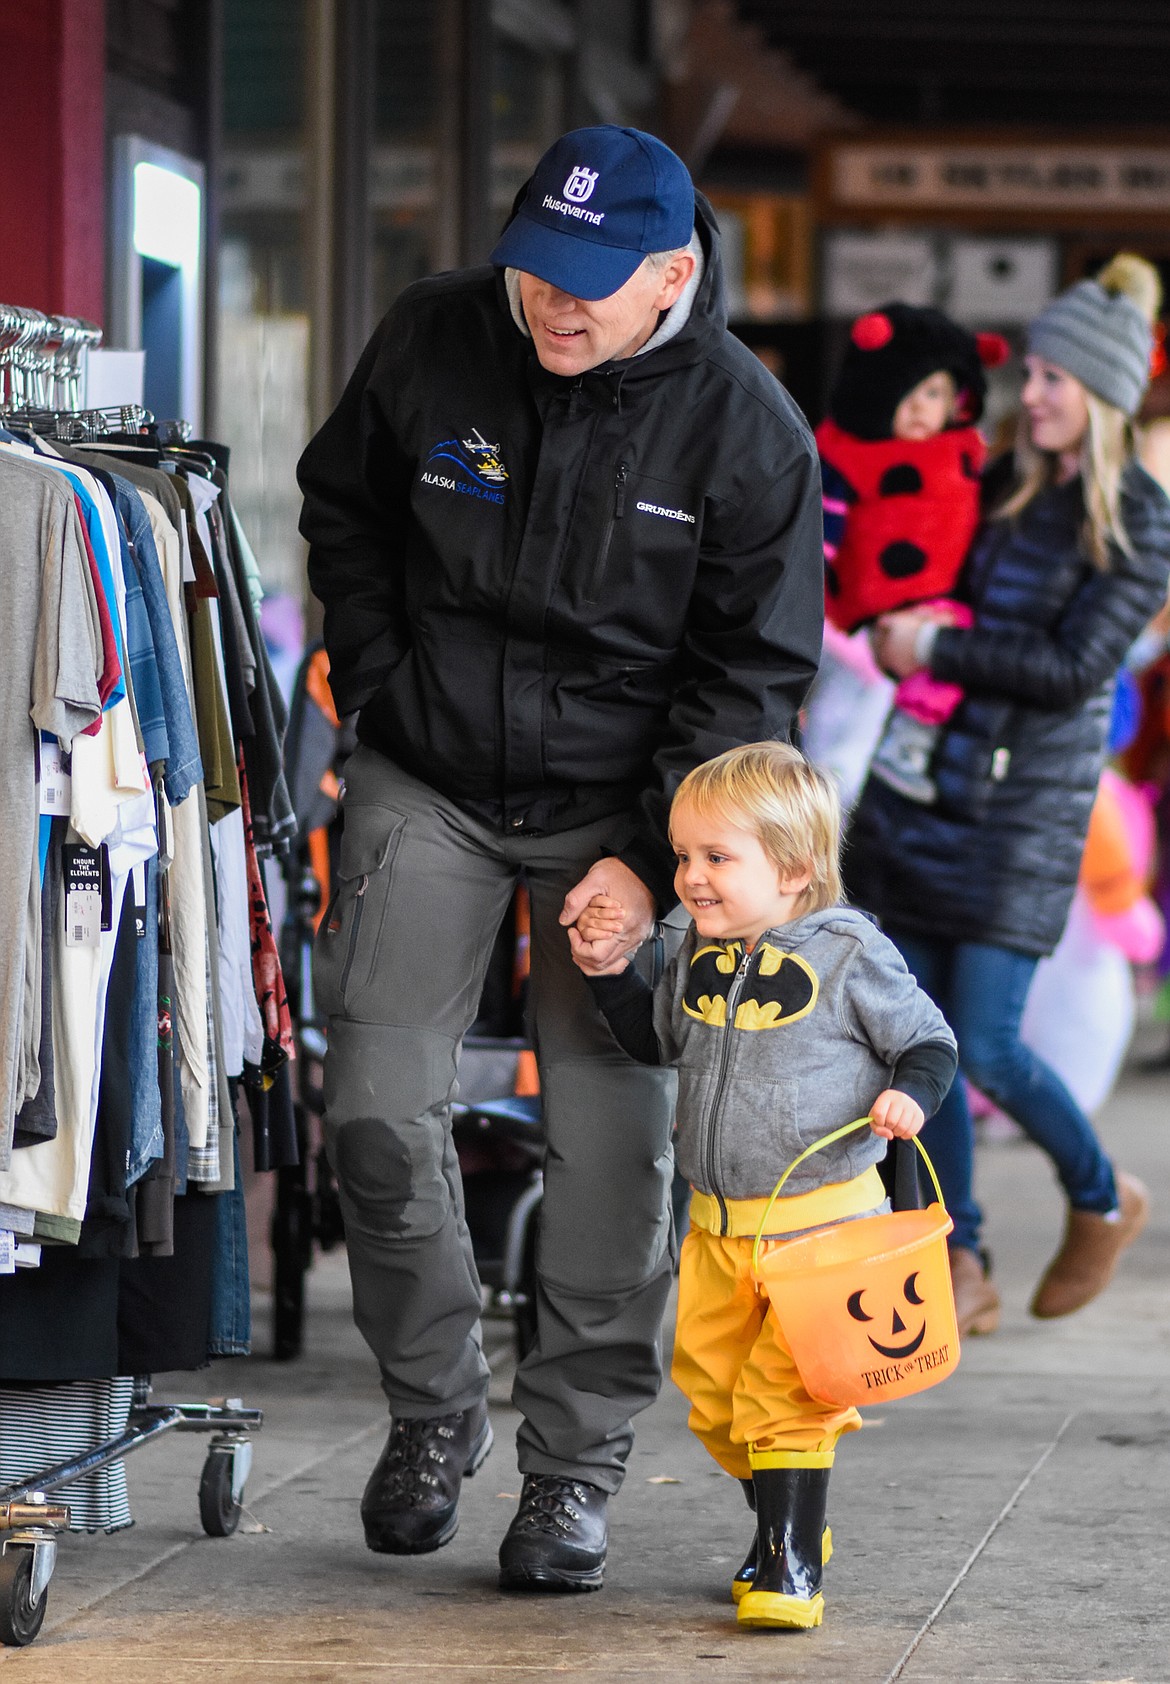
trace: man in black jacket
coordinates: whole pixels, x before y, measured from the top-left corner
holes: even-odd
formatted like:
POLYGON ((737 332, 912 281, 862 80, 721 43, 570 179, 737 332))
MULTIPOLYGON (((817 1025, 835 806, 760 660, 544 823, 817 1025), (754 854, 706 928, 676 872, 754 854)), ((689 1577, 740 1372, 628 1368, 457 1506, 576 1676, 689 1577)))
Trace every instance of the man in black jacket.
POLYGON ((741 741, 787 736, 817 663, 822 620, 819 474, 807 424, 782 388, 727 331, 715 218, 674 153, 641 131, 602 127, 567 134, 545 154, 487 269, 437 276, 407 289, 374 334, 341 401, 300 462, 311 585, 325 606, 325 636, 338 711, 357 714, 359 746, 347 767, 340 871, 314 959, 319 1002, 328 1015, 327 1132, 345 1215, 357 1323, 378 1359, 394 1425, 361 1504, 369 1547, 396 1554, 435 1550, 455 1534, 459 1488, 490 1448, 479 1297, 448 1120, 461 1040, 474 1018, 491 944, 521 871, 532 903, 531 1010, 548 1146, 538 1257, 537 1340, 515 1378, 522 1499, 499 1555, 504 1588, 596 1589, 606 1561, 606 1500, 621 1484, 635 1414, 660 1387, 659 1326, 671 1279, 669 1078, 628 1061, 611 1038, 571 960, 565 932, 594 893, 609 892, 627 909, 623 931, 594 954, 599 969, 640 943, 674 899, 665 817, 672 790, 690 767, 741 741))

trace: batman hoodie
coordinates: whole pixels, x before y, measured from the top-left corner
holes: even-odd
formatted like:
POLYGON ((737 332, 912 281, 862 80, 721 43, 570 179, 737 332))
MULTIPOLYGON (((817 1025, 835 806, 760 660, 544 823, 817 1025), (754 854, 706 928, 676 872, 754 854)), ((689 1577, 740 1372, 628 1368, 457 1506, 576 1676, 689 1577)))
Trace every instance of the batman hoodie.
MULTIPOLYGON (((768 1197, 781 1173, 803 1150, 839 1126, 866 1114, 880 1092, 891 1086, 908 1093, 931 1115, 949 1090, 957 1064, 956 1040, 941 1013, 912 977, 898 951, 865 915, 849 907, 835 905, 765 931, 749 956, 742 941, 725 942, 701 937, 693 925, 654 993, 650 1023, 650 988, 631 968, 618 977, 590 978, 593 992, 620 1044, 643 1062, 675 1065, 678 1075, 676 1159, 692 1186, 723 1201, 768 1197)), ((859 1132, 807 1160, 790 1178, 785 1193, 798 1194, 853 1179, 885 1156, 886 1142, 871 1132, 859 1132)))

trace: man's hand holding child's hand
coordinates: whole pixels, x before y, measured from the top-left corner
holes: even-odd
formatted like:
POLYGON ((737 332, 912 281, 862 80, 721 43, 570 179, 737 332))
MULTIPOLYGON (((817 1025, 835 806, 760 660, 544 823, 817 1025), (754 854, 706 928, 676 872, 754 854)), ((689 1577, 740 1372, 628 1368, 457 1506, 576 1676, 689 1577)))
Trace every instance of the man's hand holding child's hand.
POLYGON ((629 953, 621 950, 606 964, 601 956, 606 954, 609 945, 621 937, 626 921, 626 910, 614 896, 600 893, 594 895, 567 930, 573 960, 588 974, 620 974, 628 966, 629 953))
POLYGON ((577 918, 575 929, 583 941, 592 942, 616 936, 621 933, 625 916, 622 904, 612 897, 602 894, 596 894, 577 918))
POLYGON ((871 1126, 874 1133, 884 1139, 900 1138, 909 1139, 917 1135, 925 1123, 925 1115, 921 1107, 908 1095, 892 1088, 882 1092, 871 1107, 871 1126))
POLYGON ((616 975, 625 970, 629 959, 654 928, 655 898, 637 874, 619 858, 608 856, 596 862, 567 895, 558 921, 566 928, 574 961, 586 975, 616 975))

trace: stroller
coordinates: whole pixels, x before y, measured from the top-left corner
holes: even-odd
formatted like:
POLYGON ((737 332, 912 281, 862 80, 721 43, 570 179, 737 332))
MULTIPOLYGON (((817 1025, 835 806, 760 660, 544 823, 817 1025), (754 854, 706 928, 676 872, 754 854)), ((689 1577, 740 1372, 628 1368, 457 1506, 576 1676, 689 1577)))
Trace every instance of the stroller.
MULTIPOLYGON (((309 649, 296 678, 286 742, 286 774, 299 828, 283 865, 287 904, 281 926, 281 956, 296 1040, 294 1112, 299 1163, 278 1169, 272 1225, 274 1316, 273 1356, 280 1361, 297 1357, 303 1348, 305 1281, 316 1245, 327 1252, 344 1241, 339 1193, 324 1146, 322 1074, 327 1032, 314 1004, 311 969, 312 938, 330 897, 343 821, 340 799, 343 766, 356 741, 352 721, 337 718, 328 684, 328 659, 323 647, 309 649)), ((527 894, 521 884, 493 949, 479 1017, 464 1043, 460 1067, 461 1100, 453 1106, 453 1133, 463 1180, 467 1222, 483 1291, 485 1317, 510 1322, 520 1358, 530 1349, 535 1333, 535 1248, 541 1198, 544 1142, 535 1058, 523 1035, 527 966, 527 894)))

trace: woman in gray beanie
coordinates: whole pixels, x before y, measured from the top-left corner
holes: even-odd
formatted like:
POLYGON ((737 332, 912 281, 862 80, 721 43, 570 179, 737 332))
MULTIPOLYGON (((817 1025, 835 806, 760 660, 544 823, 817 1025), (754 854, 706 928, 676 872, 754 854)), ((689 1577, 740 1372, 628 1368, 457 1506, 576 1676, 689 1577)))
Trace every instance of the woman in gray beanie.
MULTIPOLYGON (((1143 260, 1122 254, 1095 279, 1079 282, 1054 300, 1029 328, 1019 439, 1014 456, 991 464, 984 479, 985 518, 964 571, 964 593, 976 616, 970 629, 938 626, 919 609, 886 616, 874 632, 877 660, 896 679, 920 670, 963 687, 964 700, 941 734, 929 770, 935 799, 920 804, 882 782, 876 762, 853 817, 844 863, 851 898, 877 916, 956 1032, 962 1070, 1050 1155, 1069 1204, 1064 1240, 1032 1297, 1032 1314, 1048 1318, 1075 1312, 1100 1292, 1147 1217, 1148 1195, 1137 1179, 1113 1168, 1084 1113, 1055 1073, 1019 1040, 1020 1019, 1036 963, 1054 948, 1066 922, 1106 747, 1114 684, 1127 650, 1165 599, 1170 565, 1170 500, 1134 459, 1131 423, 1146 386, 1160 291, 1156 274, 1143 260)), ((963 1083, 958 1082, 922 1136, 934 1158, 954 1221, 950 1260, 962 1332, 992 1332, 1000 1304, 980 1243, 981 1213, 972 1193, 973 1131, 963 1083)))

